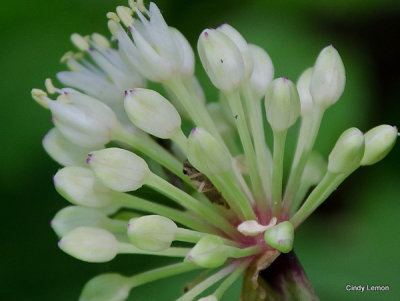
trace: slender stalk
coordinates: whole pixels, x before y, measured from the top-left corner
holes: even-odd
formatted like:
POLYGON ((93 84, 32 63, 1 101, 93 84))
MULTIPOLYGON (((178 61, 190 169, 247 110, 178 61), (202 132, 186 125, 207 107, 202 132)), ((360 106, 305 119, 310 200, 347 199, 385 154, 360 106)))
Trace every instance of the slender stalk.
MULTIPOLYGON (((174 240, 188 242, 196 243, 203 237, 207 235, 208 235, 208 233, 200 232, 182 228, 178 228, 174 238, 174 240)), ((229 239, 221 238, 224 243, 225 244, 231 246, 238 246, 238 243, 229 239)))
POLYGON ((285 192, 284 197, 283 205, 285 210, 289 210, 291 207, 296 194, 296 192, 300 184, 302 174, 307 161, 316 139, 321 122, 324 113, 324 109, 316 108, 311 117, 302 119, 299 136, 293 161, 285 192))
POLYGON ((114 192, 114 197, 115 201, 125 207, 150 213, 161 215, 171 219, 178 223, 195 230, 210 233, 218 233, 217 229, 208 224, 203 221, 181 210, 176 209, 172 208, 143 199, 129 194, 124 193, 114 192))
POLYGON ((236 214, 240 220, 244 221, 246 220, 257 219, 257 218, 246 196, 238 186, 236 181, 234 177, 229 173, 224 173, 217 176, 211 176, 210 179, 215 186, 222 194, 229 205, 236 214))
POLYGON ((333 174, 328 171, 321 181, 311 193, 307 199, 301 207, 290 220, 295 228, 299 226, 327 197, 338 187, 349 174, 333 174))
POLYGON ((200 294, 208 288, 235 270, 237 266, 237 263, 235 262, 224 268, 219 271, 213 275, 207 278, 203 281, 198 284, 181 297, 176 300, 177 301, 191 301, 200 294))
POLYGON ((157 280, 165 278, 200 268, 195 265, 191 263, 183 262, 151 270, 129 277, 128 281, 132 288, 157 280))
POLYGON ((236 258, 241 258, 251 256, 260 252, 262 248, 262 247, 258 245, 254 245, 256 246, 253 246, 245 248, 240 248, 228 246, 225 247, 229 254, 229 257, 236 258))
MULTIPOLYGON (((271 188, 272 184, 271 182, 272 174, 271 176, 272 166, 272 156, 265 139, 265 135, 264 128, 261 106, 261 101, 254 98, 254 97, 248 83, 243 86, 243 94, 245 95, 246 101, 245 103, 248 111, 248 115, 253 139, 256 156, 257 163, 259 170, 259 174, 264 191, 265 197, 269 200, 271 197, 271 188)), ((264 201, 260 206, 263 208, 267 205, 264 201)))
POLYGON ((189 248, 181 248, 171 247, 163 251, 154 252, 142 250, 128 243, 120 243, 122 242, 118 243, 118 253, 121 254, 133 254, 154 255, 160 256, 177 257, 184 257, 188 254, 191 249, 189 248))
POLYGON ((182 152, 186 155, 187 153, 187 138, 182 131, 182 130, 179 129, 171 138, 172 141, 176 143, 182 152))
POLYGON ((228 288, 239 278, 243 271, 247 268, 250 263, 250 260, 245 260, 235 269, 233 273, 226 278, 221 284, 214 292, 213 295, 219 300, 220 300, 228 288))
POLYGON ((301 181, 300 185, 297 191, 296 195, 292 204, 290 208, 290 212, 291 216, 295 213, 300 206, 311 186, 313 186, 306 182, 308 181, 301 181))
POLYGON ((116 219, 107 219, 107 220, 104 226, 105 226, 105 229, 111 232, 126 232, 127 226, 127 221, 120 220, 116 219))
POLYGON ((113 140, 117 140, 127 144, 132 147, 143 153, 166 168, 172 172, 180 178, 186 183, 190 184, 190 180, 183 174, 182 169, 182 163, 178 160, 171 154, 147 135, 142 135, 138 136, 130 133, 121 127, 121 128, 114 133, 113 140))
POLYGON ((257 163, 254 149, 252 141, 249 130, 247 125, 246 118, 239 94, 238 92, 233 92, 226 95, 228 102, 231 108, 232 113, 235 117, 235 121, 244 150, 244 152, 249 169, 249 173, 254 193, 255 193, 256 199, 259 199, 263 197, 261 182, 259 176, 257 163))
POLYGON ((273 163, 272 191, 272 202, 274 214, 279 217, 282 195, 283 168, 283 163, 285 147, 286 138, 287 130, 279 132, 273 131, 274 140, 273 163))
POLYGON ((146 179, 145 183, 161 193, 167 196, 185 208, 192 211, 201 216, 206 220, 220 229, 228 235, 232 237, 237 237, 238 233, 233 225, 228 222, 224 217, 220 215, 216 208, 211 205, 213 204, 206 205, 191 196, 163 179, 152 173, 150 173, 146 179))

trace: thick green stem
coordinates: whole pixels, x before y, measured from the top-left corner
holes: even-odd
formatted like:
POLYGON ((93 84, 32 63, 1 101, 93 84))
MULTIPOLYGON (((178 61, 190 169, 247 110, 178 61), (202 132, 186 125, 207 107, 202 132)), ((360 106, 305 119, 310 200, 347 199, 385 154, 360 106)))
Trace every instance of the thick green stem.
POLYGON ((281 204, 282 196, 283 167, 284 154, 287 130, 279 132, 273 131, 274 138, 273 165, 272 190, 272 199, 273 211, 276 216, 279 216, 281 204))
POLYGON ((137 210, 164 216, 171 219, 180 224, 198 231, 212 233, 217 233, 217 229, 213 227, 209 224, 187 213, 177 209, 172 208, 149 201, 129 194, 124 193, 114 192, 115 195, 113 197, 116 201, 118 203, 125 207, 137 210))
POLYGON ((291 207, 301 180, 301 177, 308 159, 315 142, 324 112, 324 110, 316 107, 316 111, 313 112, 313 115, 302 119, 299 136, 293 161, 290 174, 288 180, 284 196, 284 208, 288 211, 291 207))
POLYGON ((172 172, 180 178, 185 182, 190 184, 190 180, 183 174, 182 169, 183 168, 182 163, 178 160, 171 154, 147 135, 143 134, 139 135, 135 135, 130 133, 126 130, 121 127, 119 130, 115 131, 113 136, 113 140, 117 140, 127 144, 137 150, 143 153, 166 168, 172 172))
POLYGON ((231 108, 232 113, 235 117, 235 121, 239 134, 243 147, 244 152, 248 166, 250 178, 255 195, 256 199, 261 199, 263 196, 261 183, 258 171, 258 168, 254 149, 252 141, 249 130, 247 124, 246 118, 239 94, 236 90, 236 92, 230 93, 226 95, 229 104, 231 108))
POLYGON ((163 179, 152 173, 147 176, 145 183, 161 193, 167 196, 185 208, 194 212, 199 215, 206 220, 220 229, 228 235, 232 237, 237 237, 238 233, 234 227, 224 217, 220 215, 216 208, 212 206, 212 204, 207 205, 199 201, 191 196, 163 179))
POLYGON ((349 174, 333 174, 328 171, 321 181, 311 193, 307 199, 301 207, 290 220, 295 228, 299 226, 322 202, 328 198, 331 193, 338 187, 349 174))

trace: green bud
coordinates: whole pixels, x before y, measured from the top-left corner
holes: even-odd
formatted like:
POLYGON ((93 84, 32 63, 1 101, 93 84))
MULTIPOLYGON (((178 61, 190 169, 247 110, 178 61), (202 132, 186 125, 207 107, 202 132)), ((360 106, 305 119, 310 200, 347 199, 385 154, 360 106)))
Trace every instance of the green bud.
POLYGON ((349 173, 353 171, 360 166, 360 163, 364 153, 365 146, 363 133, 357 128, 351 128, 342 133, 342 134, 339 138, 329 156, 328 163, 328 171, 335 174, 338 173, 349 173))
POLYGON ((279 132, 286 130, 294 124, 299 116, 300 112, 300 102, 298 93, 296 88, 292 82, 285 78, 278 78, 271 82, 267 90, 265 98, 265 105, 268 122, 269 122, 273 130, 279 132))
POLYGON ((78 227, 71 231, 60 240, 58 244, 61 249, 66 253, 78 259, 89 262, 106 262, 112 260, 117 255, 118 247, 118 243, 114 236, 109 232, 100 228, 86 227, 78 227))
POLYGON ((129 239, 133 245, 140 249, 148 251, 156 252, 165 250, 169 248, 174 240, 175 234, 178 228, 176 224, 171 220, 165 217, 157 215, 149 215, 143 217, 131 219, 128 224, 128 231, 127 231, 129 239))
POLYGON ((191 250, 187 255, 186 259, 202 267, 207 268, 215 268, 222 265, 226 260, 228 256, 225 247, 221 238, 217 236, 213 235, 207 235, 202 237, 198 242, 191 250))
POLYGON ((136 88, 125 92, 125 110, 129 118, 137 127, 150 134, 159 138, 166 139, 171 138, 176 131, 180 129, 181 121, 179 114, 173 105, 165 98, 157 92, 147 89, 136 88))
POLYGON ((339 99, 343 92, 345 85, 345 69, 341 57, 335 48, 331 45, 324 48, 320 53, 316 61, 312 75, 310 87, 310 92, 313 98, 313 102, 323 108, 326 108, 334 104, 339 99))
POLYGON ((69 206, 64 208, 57 213, 51 222, 51 226, 58 236, 61 237, 65 235, 72 230, 78 227, 85 226, 101 228, 106 224, 108 219, 104 213, 98 210, 92 208, 88 208, 77 206, 69 206))
POLYGON ((289 221, 285 221, 280 223, 277 225, 267 229, 264 234, 264 238, 266 243, 272 247, 283 253, 288 253, 293 249, 294 233, 294 227, 289 221))
POLYGON ((73 204, 89 207, 100 208, 113 204, 113 200, 111 194, 111 190, 103 185, 95 176, 93 172, 89 169, 81 167, 74 167, 70 166, 59 170, 53 178, 56 190, 65 198, 73 204))
POLYGON ((364 135, 365 141, 365 150, 364 155, 361 161, 361 166, 371 165, 376 163, 383 159, 392 149, 396 141, 398 134, 397 128, 389 125, 380 125, 370 130, 364 135))
POLYGON ((214 175, 225 172, 230 170, 232 166, 231 161, 229 154, 225 148, 210 134, 205 130, 201 128, 196 128, 192 130, 190 135, 188 139, 188 158, 190 162, 195 168, 204 173, 208 175, 214 175))
POLYGON ((131 287, 129 283, 129 279, 121 275, 114 273, 110 273, 97 276, 88 281, 84 287, 80 296, 79 301, 123 301, 128 298, 131 287))
POLYGON ((114 190, 121 192, 134 191, 141 187, 144 183, 146 177, 150 171, 146 162, 142 158, 131 152, 120 148, 109 148, 90 153, 87 162, 98 178, 108 187, 114 190))

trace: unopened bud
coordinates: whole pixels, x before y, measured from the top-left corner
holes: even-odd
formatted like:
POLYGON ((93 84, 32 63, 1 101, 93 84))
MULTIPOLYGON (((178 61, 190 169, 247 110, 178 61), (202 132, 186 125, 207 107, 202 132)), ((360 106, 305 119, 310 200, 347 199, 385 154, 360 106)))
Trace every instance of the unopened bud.
POLYGON ((58 245, 64 252, 78 259, 89 262, 106 262, 112 260, 117 255, 118 247, 118 243, 114 236, 109 232, 102 229, 90 227, 79 227, 71 231, 60 240, 58 245))
POLYGON ((201 128, 196 128, 192 130, 192 131, 188 139, 188 158, 190 162, 195 168, 204 173, 208 175, 214 175, 222 173, 230 170, 232 166, 230 157, 226 149, 210 134, 205 130, 201 128))
POLYGON ((253 71, 250 78, 250 83, 253 93, 254 97, 258 100, 265 96, 267 89, 273 78, 274 74, 274 69, 272 61, 270 57, 265 50, 258 46, 249 43, 249 50, 254 64, 253 71))
POLYGON ((140 249, 153 252, 162 251, 169 248, 174 240, 175 234, 178 228, 176 224, 171 220, 165 217, 157 215, 149 215, 143 217, 131 219, 128 225, 128 235, 129 239, 133 245, 140 249))
POLYGON ((238 88, 244 78, 245 72, 244 64, 241 53, 232 40, 227 36, 225 34, 214 29, 206 29, 201 34, 198 43, 198 50, 200 58, 204 68, 213 84, 219 89, 225 92, 230 92, 238 88))
POLYGON ((126 113, 130 119, 137 127, 150 134, 163 139, 169 139, 176 131, 180 129, 181 121, 179 114, 173 105, 165 98, 157 92, 147 89, 136 88, 125 92, 125 99, 124 104, 126 113))
POLYGON ((295 123, 300 113, 300 102, 298 93, 296 88, 292 82, 285 78, 278 78, 271 82, 268 88, 265 98, 265 105, 268 122, 269 122, 273 130, 279 132, 287 129, 295 123))
POLYGON ((224 33, 225 35, 229 37, 236 46, 240 52, 243 60, 244 66, 244 74, 245 78, 249 78, 253 70, 253 62, 252 57, 249 50, 249 46, 248 44, 241 34, 234 28, 225 22, 224 24, 223 24, 217 28, 217 31, 224 33))
POLYGON ((320 53, 315 63, 312 75, 310 87, 310 92, 313 98, 313 103, 322 107, 322 108, 326 108, 334 104, 339 99, 343 92, 345 84, 345 69, 341 57, 335 48, 331 45, 324 48, 320 53))
POLYGON ((70 166, 59 170, 53 178, 56 190, 65 198, 69 201, 74 204, 88 207, 99 208, 111 205, 113 202, 110 189, 104 186, 95 176, 93 172, 89 169, 81 167, 74 167, 70 166))
POLYGON ((313 111, 314 106, 311 94, 310 93, 310 89, 311 79, 313 71, 313 67, 306 69, 300 76, 298 80, 296 85, 299 95, 300 102, 301 106, 301 114, 303 117, 312 113, 313 111))
POLYGON ((389 125, 382 125, 375 127, 364 134, 365 142, 365 150, 364 155, 361 161, 361 166, 371 165, 376 163, 383 159, 392 149, 396 141, 398 134, 397 128, 389 125))
POLYGON ((305 166, 302 176, 302 181, 307 183, 310 185, 316 185, 321 181, 325 174, 327 170, 327 163, 323 156, 319 153, 315 151, 310 154, 310 155, 305 166))
POLYGON ((187 255, 186 259, 202 267, 207 268, 215 268, 222 265, 227 260, 228 255, 222 240, 220 237, 213 235, 207 235, 202 237, 198 242, 191 250, 187 255))
POLYGON ((141 187, 144 183, 146 177, 150 171, 146 162, 142 158, 131 152, 120 148, 109 148, 90 153, 87 161, 89 165, 98 178, 108 187, 114 190, 121 192, 134 191, 141 187))
POLYGON ((283 253, 288 253, 293 249, 294 233, 294 227, 289 221, 285 221, 280 223, 277 225, 270 228, 266 230, 264 234, 264 238, 267 244, 274 248, 283 253))
POLYGON ((79 301, 123 301, 127 299, 131 288, 131 284, 129 282, 129 278, 123 276, 115 273, 107 273, 95 277, 88 281, 84 287, 79 298, 79 301))
POLYGON ((365 145, 364 140, 364 136, 362 132, 356 128, 350 128, 344 132, 339 138, 329 156, 328 163, 328 171, 332 173, 348 173, 353 171, 360 166, 360 162, 363 157, 365 145))

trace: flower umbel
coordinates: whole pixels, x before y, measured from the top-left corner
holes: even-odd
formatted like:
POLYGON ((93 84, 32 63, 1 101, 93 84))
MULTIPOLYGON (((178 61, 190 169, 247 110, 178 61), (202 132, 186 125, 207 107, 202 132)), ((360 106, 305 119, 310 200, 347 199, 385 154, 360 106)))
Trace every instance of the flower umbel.
POLYGON ((194 74, 194 52, 186 39, 178 30, 167 25, 157 6, 152 2, 147 9, 143 2, 129 0, 129 6, 119 6, 107 14, 111 40, 97 33, 85 37, 75 33, 70 37, 78 52, 68 52, 62 59, 70 70, 57 73, 57 78, 65 88, 56 88, 49 78, 45 83, 47 91, 32 89, 32 98, 51 112, 54 125, 42 142, 47 153, 63 167, 53 178, 58 192, 72 204, 58 212, 52 222, 53 229, 60 238, 59 247, 73 257, 89 262, 107 262, 122 253, 177 257, 177 263, 130 276, 113 273, 99 275, 88 282, 81 293, 80 301, 126 300, 133 288, 146 283, 197 269, 206 269, 211 274, 185 292, 178 300, 220 300, 228 288, 243 274, 242 300, 269 300, 269 296, 281 297, 285 294, 301 292, 312 300, 317 298, 293 253, 295 231, 316 208, 351 174, 360 167, 375 164, 386 156, 394 145, 398 132, 396 126, 380 125, 363 134, 359 129, 349 128, 339 138, 327 159, 313 149, 325 111, 339 100, 345 85, 345 69, 338 51, 329 45, 320 52, 314 66, 308 66, 295 84, 287 78, 273 79, 274 69, 270 57, 262 48, 248 43, 238 31, 228 24, 200 33, 197 48, 202 64, 212 83, 220 92, 220 101, 207 104, 201 87, 194 74), (301 123, 287 183, 283 179, 283 166, 287 132, 299 118, 301 123), (288 267, 281 279, 294 279, 295 286, 276 287, 262 278, 262 271, 286 261, 288 267), (137 191, 146 186, 175 203, 164 203, 139 197, 137 191), (160 83, 169 97, 145 88, 148 81, 160 83), (264 126, 272 128, 273 140, 272 149, 267 143, 264 126), (182 128, 183 121, 193 126, 190 132, 182 128), (214 291, 206 291, 215 283, 219 283, 214 291), (267 113, 264 119, 262 105, 267 113), (234 142, 238 136, 240 144, 234 142))

